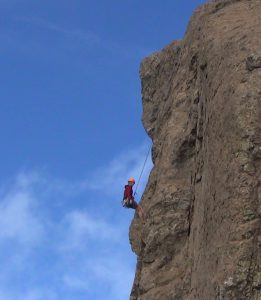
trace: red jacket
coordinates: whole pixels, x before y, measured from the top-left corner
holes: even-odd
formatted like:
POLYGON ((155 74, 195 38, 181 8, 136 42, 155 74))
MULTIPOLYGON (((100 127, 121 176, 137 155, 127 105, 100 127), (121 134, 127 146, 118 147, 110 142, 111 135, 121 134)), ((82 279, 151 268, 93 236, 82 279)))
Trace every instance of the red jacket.
POLYGON ((128 199, 128 200, 132 199, 132 200, 134 199, 133 195, 133 191, 132 186, 128 185, 125 185, 124 195, 124 199, 128 199))

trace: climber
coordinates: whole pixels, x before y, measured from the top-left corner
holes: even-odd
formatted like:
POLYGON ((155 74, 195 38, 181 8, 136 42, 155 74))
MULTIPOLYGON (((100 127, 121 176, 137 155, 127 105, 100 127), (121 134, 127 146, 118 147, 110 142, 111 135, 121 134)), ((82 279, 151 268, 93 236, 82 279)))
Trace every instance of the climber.
POLYGON ((134 178, 130 177, 128 181, 128 185, 125 185, 125 187, 123 199, 123 206, 127 208, 131 208, 136 210, 140 218, 144 223, 145 220, 145 216, 142 208, 134 199, 133 193, 133 189, 132 188, 135 183, 135 182, 134 178))

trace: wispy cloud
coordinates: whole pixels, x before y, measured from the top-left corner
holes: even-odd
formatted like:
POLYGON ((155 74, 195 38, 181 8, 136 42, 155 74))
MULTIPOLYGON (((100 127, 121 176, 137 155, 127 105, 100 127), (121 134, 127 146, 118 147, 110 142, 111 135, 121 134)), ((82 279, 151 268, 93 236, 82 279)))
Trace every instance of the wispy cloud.
POLYGON ((36 287, 36 288, 29 289, 25 291, 19 292, 14 289, 15 288, 11 289, 5 290, 7 289, 1 289, 0 292, 0 299, 3 300, 47 300, 45 299, 52 300, 59 300, 56 293, 52 292, 40 287, 36 287))
POLYGON ((96 243, 110 241, 111 242, 119 240, 122 233, 120 229, 113 226, 109 223, 102 219, 98 219, 91 216, 86 212, 76 211, 69 212, 64 218, 63 223, 63 228, 65 227, 67 229, 66 236, 64 240, 63 247, 65 250, 69 250, 76 249, 81 250, 88 246, 95 241, 96 243))
POLYGON ((16 18, 16 20, 24 23, 32 25, 33 27, 42 29, 54 32, 58 34, 62 34, 64 36, 68 38, 75 39, 91 44, 96 44, 100 42, 101 41, 100 37, 96 34, 87 30, 73 29, 66 28, 53 22, 49 20, 37 17, 18 17, 20 18, 16 18))
MULTIPOLYGON (((58 178, 54 179, 43 172, 21 172, 13 179, 0 185, 0 259, 1 263, 0 286, 0 300, 50 300, 65 299, 66 292, 66 299, 91 299, 95 294, 95 299, 120 300, 128 298, 134 275, 135 259, 131 253, 128 241, 128 231, 129 219, 108 217, 107 211, 111 210, 111 216, 115 213, 108 202, 115 197, 116 191, 111 195, 107 195, 105 201, 103 190, 108 184, 120 190, 128 175, 137 176, 141 169, 144 159, 144 155, 147 151, 147 146, 143 145, 135 149, 126 151, 101 168, 92 171, 93 179, 90 186, 84 178, 74 182, 58 178), (86 202, 83 208, 73 201, 76 194, 78 198, 87 198, 90 192, 96 194, 96 201, 105 202, 107 212, 99 207, 90 209, 90 203, 86 202), (20 279, 27 277, 26 281, 20 279), (69 203, 66 199, 70 199, 69 203)), ((144 180, 148 174, 149 169, 147 169, 144 180)))
POLYGON ((97 279, 102 282, 110 282, 110 288, 108 298, 117 300, 128 299, 129 297, 131 286, 134 278, 134 274, 133 269, 128 262, 128 256, 123 255, 120 257, 112 257, 110 260, 106 257, 101 257, 98 262, 93 262, 91 266, 92 272, 97 279))
POLYGON ((68 288, 72 290, 76 290, 85 291, 83 290, 89 291, 90 287, 88 282, 89 281, 85 279, 87 278, 82 278, 82 276, 77 276, 70 274, 65 274, 63 277, 63 284, 68 288))
MULTIPOLYGON (((110 55, 115 55, 123 57, 125 59, 140 59, 154 51, 142 45, 138 45, 135 43, 130 43, 122 42, 113 39, 108 36, 102 36, 97 33, 92 31, 87 28, 75 28, 72 24, 68 23, 65 25, 59 23, 51 20, 35 16, 20 16, 13 19, 13 22, 18 23, 19 27, 15 30, 13 26, 12 29, 6 29, 2 28, 1 33, 1 41, 2 39, 1 47, 5 48, 9 46, 13 48, 20 49, 24 51, 32 51, 36 53, 40 51, 40 49, 44 49, 44 53, 48 53, 50 46, 46 47, 46 40, 44 45, 42 44, 40 31, 46 31, 50 33, 50 38, 52 35, 54 39, 63 36, 66 47, 64 50, 73 46, 73 48, 99 49, 110 55), (32 35, 35 30, 38 34, 36 36, 32 35), (19 32, 21 28, 23 28, 23 32, 19 32), (26 35, 23 33, 27 32, 26 35)), ((59 53, 61 56, 61 44, 60 42, 55 45, 54 43, 51 48, 53 54, 55 47, 59 47, 59 53)))
MULTIPOLYGON (((82 185, 89 189, 98 190, 107 193, 118 194, 129 177, 134 177, 138 180, 140 176, 145 159, 149 148, 149 144, 144 144, 135 149, 129 150, 121 154, 110 162, 92 173, 88 180, 82 183, 82 185)), ((152 167, 152 161, 149 157, 143 173, 139 187, 141 192, 143 190, 150 171, 152 167)))
POLYGON ((24 185, 28 184, 29 178, 26 182, 18 176, 17 180, 13 189, 4 196, 0 201, 0 242, 7 240, 15 241, 26 245, 30 244, 34 244, 38 242, 41 238, 43 234, 44 229, 37 215, 37 203, 34 202, 34 198, 30 191, 25 189, 24 185))

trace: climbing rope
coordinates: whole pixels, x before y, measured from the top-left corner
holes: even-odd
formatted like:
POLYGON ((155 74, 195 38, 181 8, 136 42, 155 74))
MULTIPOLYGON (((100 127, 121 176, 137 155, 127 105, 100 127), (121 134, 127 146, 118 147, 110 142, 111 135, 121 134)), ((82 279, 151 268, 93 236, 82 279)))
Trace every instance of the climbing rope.
POLYGON ((140 175, 135 189, 134 196, 137 194, 138 187, 140 183, 140 181, 142 177, 147 161, 152 148, 152 144, 149 148, 149 149, 144 162, 140 175))

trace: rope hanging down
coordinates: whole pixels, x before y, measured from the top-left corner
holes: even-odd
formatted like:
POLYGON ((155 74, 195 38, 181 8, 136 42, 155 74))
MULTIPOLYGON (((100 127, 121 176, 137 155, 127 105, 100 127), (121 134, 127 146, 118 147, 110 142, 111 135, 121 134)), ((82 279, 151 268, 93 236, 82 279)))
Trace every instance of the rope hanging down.
MULTIPOLYGON (((134 197, 137 193, 137 191, 141 178, 145 168, 147 160, 152 148, 152 144, 149 148, 148 152, 145 159, 144 164, 142 168, 142 170, 138 180, 136 188, 134 193, 134 197)), ((164 117, 165 108, 168 101, 166 100, 168 100, 167 98, 163 105, 163 110, 162 108, 163 115, 164 117)))
POLYGON ((137 194, 137 190, 141 179, 146 165, 149 155, 151 151, 152 146, 150 146, 144 162, 140 175, 138 180, 134 194, 135 195, 137 194))

